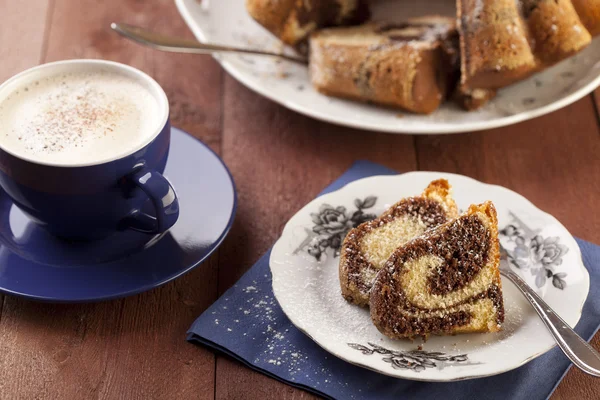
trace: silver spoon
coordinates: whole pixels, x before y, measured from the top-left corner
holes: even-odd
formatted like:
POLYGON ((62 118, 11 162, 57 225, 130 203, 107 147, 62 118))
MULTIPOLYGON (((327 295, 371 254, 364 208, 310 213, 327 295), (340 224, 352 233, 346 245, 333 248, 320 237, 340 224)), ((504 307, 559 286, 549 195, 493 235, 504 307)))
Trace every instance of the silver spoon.
MULTIPOLYGON (((600 354, 588 343, 583 339, 557 314, 552 309, 527 283, 507 266, 503 266, 501 263, 500 273, 517 286, 531 304, 565 355, 579 368, 583 371, 593 376, 600 377, 600 354)), ((506 260, 509 253, 501 246, 501 259, 506 260)))
POLYGON ((194 40, 172 37, 150 31, 143 28, 121 23, 111 23, 111 28, 121 35, 143 45, 162 51, 180 53, 209 54, 224 52, 231 52, 276 57, 304 65, 308 63, 307 59, 300 57, 254 49, 240 48, 228 46, 201 43, 194 40))

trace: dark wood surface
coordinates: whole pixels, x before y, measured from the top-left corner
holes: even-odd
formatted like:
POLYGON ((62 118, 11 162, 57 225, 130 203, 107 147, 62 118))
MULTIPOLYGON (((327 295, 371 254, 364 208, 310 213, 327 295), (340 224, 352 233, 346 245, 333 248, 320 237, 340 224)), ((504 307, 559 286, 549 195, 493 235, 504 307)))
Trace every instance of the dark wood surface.
MULTIPOLYGON (((315 397, 252 371, 236 362, 184 341, 185 332, 195 318, 240 277, 274 242, 288 218, 358 159, 370 159, 401 171, 434 170, 459 173, 490 183, 500 184, 524 195, 542 209, 556 216, 574 235, 600 244, 600 213, 596 210, 600 193, 600 137, 597 102, 591 94, 569 107, 532 121, 485 132, 445 136, 409 136, 360 131, 319 122, 287 110, 251 92, 230 77, 208 56, 176 55, 152 51, 123 40, 108 30, 111 21, 124 21, 192 38, 171 0, 146 2, 131 0, 30 0, 23 2, 0 0, 0 81, 38 63, 70 58, 101 58, 127 63, 150 74, 164 87, 170 99, 172 122, 204 141, 222 156, 233 173, 239 192, 239 208, 234 227, 220 249, 209 260, 185 276, 158 289, 126 299, 87 305, 44 305, 11 297, 0 297, 0 399, 215 399, 302 399, 315 397)), ((600 399, 600 382, 572 369, 554 394, 553 399, 600 399)), ((600 349, 600 334, 592 344, 600 349)))

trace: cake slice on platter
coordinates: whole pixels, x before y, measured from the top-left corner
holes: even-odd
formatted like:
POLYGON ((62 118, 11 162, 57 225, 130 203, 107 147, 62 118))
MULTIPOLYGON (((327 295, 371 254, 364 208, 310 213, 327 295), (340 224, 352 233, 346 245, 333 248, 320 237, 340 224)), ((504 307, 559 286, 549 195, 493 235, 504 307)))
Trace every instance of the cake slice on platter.
POLYGON ((396 339, 403 338, 426 337, 431 334, 442 335, 476 332, 498 332, 504 320, 504 311, 499 266, 500 259, 496 211, 491 201, 478 205, 472 205, 466 213, 406 243, 395 250, 375 279, 370 296, 370 307, 371 317, 376 327, 386 336, 396 339))
POLYGON ((395 249, 400 245, 430 229, 456 217, 458 213, 456 205, 451 195, 451 188, 447 180, 441 179, 430 183, 420 196, 406 198, 399 201, 377 218, 371 221, 366 222, 351 230, 346 236, 342 244, 340 257, 339 276, 342 294, 345 299, 360 306, 368 306, 370 290, 376 275, 395 249))
POLYGON ((589 32, 593 36, 600 34, 600 0, 571 0, 573 5, 579 16, 581 21, 589 32))
POLYGON ((440 16, 424 16, 396 24, 370 23, 356 27, 324 29, 311 35, 309 43, 309 71, 312 84, 320 92, 327 95, 375 103, 408 110, 417 113, 427 114, 435 111, 451 91, 458 76, 458 38, 454 19, 440 16))
POLYGON ((315 30, 324 27, 359 24, 369 19, 370 15, 367 0, 246 0, 246 7, 251 17, 286 44, 294 46, 299 44, 303 41, 315 30))
POLYGON ((457 16, 460 37, 461 75, 458 94, 463 94, 459 101, 465 108, 472 109, 482 106, 486 101, 494 96, 496 90, 520 81, 579 52, 591 43, 592 35, 600 32, 600 4, 597 0, 457 0, 457 16), (479 94, 473 103, 472 93, 479 94))

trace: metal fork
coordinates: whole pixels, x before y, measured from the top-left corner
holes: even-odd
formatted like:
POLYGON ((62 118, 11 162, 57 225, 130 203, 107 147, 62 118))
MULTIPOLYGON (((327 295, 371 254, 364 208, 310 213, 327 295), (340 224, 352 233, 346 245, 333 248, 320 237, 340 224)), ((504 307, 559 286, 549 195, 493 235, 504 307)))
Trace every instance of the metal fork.
POLYGON ((308 62, 306 58, 256 49, 243 48, 213 44, 203 43, 187 39, 169 36, 151 31, 140 27, 121 23, 111 23, 111 28, 121 35, 140 44, 162 51, 180 53, 208 54, 228 52, 274 57, 280 58, 307 66, 308 62))
MULTIPOLYGON (((522 278, 512 271, 507 263, 501 263, 500 273, 517 286, 534 308, 557 343, 566 356, 579 368, 583 371, 593 376, 600 377, 600 354, 589 344, 583 339, 557 314, 552 309, 522 278)), ((500 244, 501 256, 502 261, 508 259, 509 253, 500 244)))

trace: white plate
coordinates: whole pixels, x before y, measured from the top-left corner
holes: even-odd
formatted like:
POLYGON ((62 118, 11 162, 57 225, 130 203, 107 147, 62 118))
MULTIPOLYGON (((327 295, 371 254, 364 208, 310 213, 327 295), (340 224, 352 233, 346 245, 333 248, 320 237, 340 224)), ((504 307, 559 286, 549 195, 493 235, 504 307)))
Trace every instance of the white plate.
POLYGON ((390 340, 379 333, 372 323, 368 311, 346 302, 341 296, 338 274, 338 258, 335 253, 336 246, 357 218, 355 213, 361 206, 361 214, 379 214, 401 198, 421 193, 430 181, 442 177, 450 180, 458 207, 465 210, 470 204, 492 199, 497 209, 502 244, 513 256, 520 269, 512 266, 570 326, 575 326, 581 315, 581 310, 589 290, 589 275, 582 262, 580 250, 572 236, 554 217, 540 210, 522 196, 503 187, 485 184, 463 176, 436 172, 413 172, 395 176, 377 176, 356 181, 335 192, 319 197, 301 210, 287 223, 280 238, 273 248, 270 261, 274 293, 283 310, 293 323, 327 351, 349 362, 395 377, 428 381, 449 381, 494 375, 516 368, 551 349, 554 341, 533 309, 514 285, 506 280, 502 281, 506 315, 503 332, 495 333, 432 337, 424 344, 422 352, 406 354, 416 350, 420 342, 390 340), (411 366, 402 366, 405 361, 412 361, 411 366))
MULTIPOLYGON (((480 110, 466 113, 450 101, 430 116, 415 115, 394 110, 325 96, 315 91, 310 84, 306 68, 289 62, 277 62, 271 58, 224 54, 216 57, 225 69, 235 78, 254 91, 290 109, 315 118, 337 124, 376 131, 417 134, 452 133, 488 129, 512 124, 546 114, 570 104, 594 90, 600 83, 600 40, 595 40, 586 50, 548 70, 501 91, 496 98, 480 110)), ((244 0, 176 0, 177 8, 199 41, 273 50, 281 50, 282 45, 245 13, 244 0)), ((403 0, 378 0, 373 3, 374 18, 393 20, 433 13, 454 15, 454 2, 449 0, 414 1, 403 0)))

